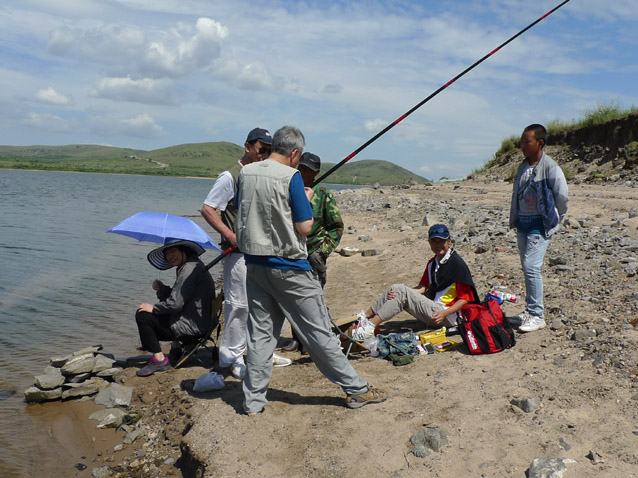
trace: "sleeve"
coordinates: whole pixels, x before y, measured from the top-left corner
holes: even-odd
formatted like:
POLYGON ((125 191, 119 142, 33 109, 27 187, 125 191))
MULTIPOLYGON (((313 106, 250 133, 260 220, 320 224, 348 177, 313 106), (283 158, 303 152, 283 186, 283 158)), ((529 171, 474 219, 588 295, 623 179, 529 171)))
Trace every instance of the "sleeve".
POLYGON ((153 313, 159 315, 169 315, 181 312, 185 304, 193 294, 198 282, 199 274, 197 268, 197 263, 187 262, 182 267, 176 279, 176 281, 168 298, 154 305, 153 309, 153 313))
POLYGON ((312 208, 305 193, 303 182, 300 174, 297 171, 293 176, 289 184, 289 197, 291 204, 292 213, 294 222, 302 222, 313 218, 312 208))
POLYGON ((457 296, 456 300, 462 299, 467 301, 471 303, 474 302, 474 294, 472 288, 468 284, 457 282, 456 287, 457 296))
POLYGON ((559 220, 562 221, 568 209, 568 186, 562 169, 556 165, 554 181, 552 187, 552 193, 554 197, 554 202, 559 215, 559 220))
POLYGON ((333 196, 330 191, 324 189, 325 199, 323 210, 323 225, 329 237, 329 240, 325 241, 326 247, 324 249, 325 254, 330 254, 338 245, 343 234, 344 224, 333 196))
POLYGON ((423 274, 421 279, 418 286, 425 287, 427 291, 427 289, 430 285, 429 277, 428 273, 429 263, 430 265, 429 261, 428 263, 423 274))
POLYGON ((233 198, 235 193, 234 190, 234 181, 232 175, 227 171, 223 171, 216 180, 205 201, 204 204, 216 209, 223 211, 225 210, 227 205, 233 198))

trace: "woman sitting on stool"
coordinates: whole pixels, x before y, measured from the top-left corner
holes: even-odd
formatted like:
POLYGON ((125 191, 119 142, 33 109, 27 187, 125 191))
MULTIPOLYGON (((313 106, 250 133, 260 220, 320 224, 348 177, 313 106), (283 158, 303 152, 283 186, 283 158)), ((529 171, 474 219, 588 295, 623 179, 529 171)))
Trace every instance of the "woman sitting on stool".
POLYGON ((149 262, 158 269, 165 270, 176 266, 176 280, 172 288, 165 285, 160 280, 155 280, 152 286, 160 302, 153 304, 143 303, 138 308, 135 316, 140 336, 142 347, 154 355, 145 366, 136 372, 138 376, 147 376, 170 368, 169 359, 161 352, 160 341, 174 341, 169 357, 178 359, 181 354, 180 344, 175 340, 187 337, 198 338, 207 331, 211 320, 211 308, 215 293, 214 281, 198 257, 204 253, 204 249, 194 242, 188 241, 176 241, 151 251, 148 255, 149 262))

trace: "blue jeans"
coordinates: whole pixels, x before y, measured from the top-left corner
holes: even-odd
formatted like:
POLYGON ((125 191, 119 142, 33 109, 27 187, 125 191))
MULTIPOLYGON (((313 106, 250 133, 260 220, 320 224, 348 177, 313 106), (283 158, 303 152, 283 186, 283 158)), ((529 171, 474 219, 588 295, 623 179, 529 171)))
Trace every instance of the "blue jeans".
POLYGON ((520 258, 524 276, 526 289, 526 310, 532 315, 543 318, 544 317, 543 294, 543 285, 541 273, 541 268, 550 240, 545 238, 543 234, 528 234, 517 231, 517 240, 520 258))

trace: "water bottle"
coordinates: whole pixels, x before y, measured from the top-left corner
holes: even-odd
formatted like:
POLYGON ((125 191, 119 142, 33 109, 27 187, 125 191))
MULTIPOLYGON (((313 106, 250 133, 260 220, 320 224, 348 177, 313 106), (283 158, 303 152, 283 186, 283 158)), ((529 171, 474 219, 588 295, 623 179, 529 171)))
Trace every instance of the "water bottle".
POLYGON ((488 295, 496 299, 500 303, 507 301, 513 303, 518 303, 519 297, 515 294, 510 293, 494 289, 491 289, 488 295))
POLYGON ((378 346, 378 338, 376 337, 372 337, 364 340, 364 344, 368 349, 370 352, 370 356, 372 357, 376 357, 379 355, 378 346))

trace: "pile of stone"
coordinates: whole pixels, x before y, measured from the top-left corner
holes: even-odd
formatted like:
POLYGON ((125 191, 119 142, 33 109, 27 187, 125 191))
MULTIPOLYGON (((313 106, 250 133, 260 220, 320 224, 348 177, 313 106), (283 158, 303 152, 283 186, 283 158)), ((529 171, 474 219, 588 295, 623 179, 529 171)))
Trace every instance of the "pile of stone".
POLYGON ((67 356, 50 358, 50 365, 45 368, 44 374, 35 376, 35 384, 25 391, 25 398, 28 403, 33 403, 61 399, 78 398, 96 394, 113 382, 119 381, 117 377, 122 377, 123 368, 118 366, 113 356, 109 354, 101 353, 102 345, 96 345, 79 350, 67 356))

